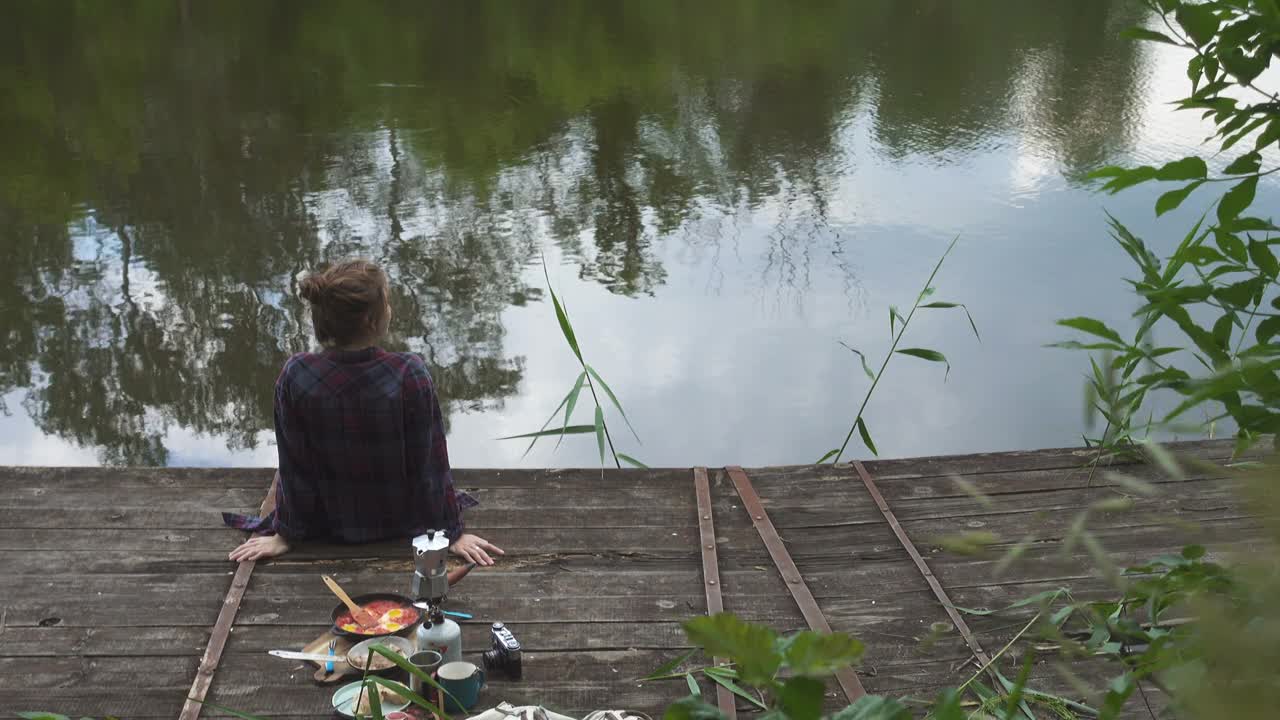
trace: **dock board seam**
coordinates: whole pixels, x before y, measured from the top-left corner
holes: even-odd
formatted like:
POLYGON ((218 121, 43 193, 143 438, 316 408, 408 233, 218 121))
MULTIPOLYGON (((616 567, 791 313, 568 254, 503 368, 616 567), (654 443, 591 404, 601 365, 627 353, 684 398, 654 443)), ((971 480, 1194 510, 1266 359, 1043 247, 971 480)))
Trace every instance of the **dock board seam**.
MULTIPOLYGON (((833 631, 763 506, 759 497, 744 470, 738 466, 730 466, 726 469, 753 523, 772 559, 785 585, 794 599, 809 627, 815 631, 829 634, 833 631)), ((853 703, 867 693, 852 668, 845 667, 837 670, 834 674, 849 703, 853 703)))
MULTIPOLYGON (((701 555, 708 615, 724 612, 722 586, 720 581, 710 488, 706 467, 694 467, 693 475, 697 505, 701 555)), ((717 694, 717 704, 722 714, 729 720, 736 720, 736 701, 732 692, 722 684, 716 682, 717 694)), ((724 658, 716 657, 712 660, 717 666, 724 663, 724 658)))
POLYGON ((860 461, 853 461, 852 465, 860 477, 864 486, 902 546, 906 551, 970 649, 982 667, 989 667, 992 661, 961 616, 944 588, 933 573, 880 492, 873 478, 860 461))

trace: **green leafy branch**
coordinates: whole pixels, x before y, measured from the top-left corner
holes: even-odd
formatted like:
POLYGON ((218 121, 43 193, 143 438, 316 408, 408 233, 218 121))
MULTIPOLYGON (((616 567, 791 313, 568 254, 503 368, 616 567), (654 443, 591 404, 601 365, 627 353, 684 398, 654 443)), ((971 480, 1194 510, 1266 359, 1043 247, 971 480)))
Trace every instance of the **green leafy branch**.
POLYGON ((1268 218, 1249 213, 1255 203, 1260 179, 1280 170, 1262 164, 1280 142, 1280 95, 1256 85, 1272 62, 1280 32, 1280 7, 1273 1, 1220 0, 1193 3, 1182 0, 1146 0, 1168 33, 1137 27, 1124 33, 1131 38, 1178 46, 1191 52, 1186 68, 1193 92, 1176 104, 1180 109, 1200 111, 1213 125, 1223 154, 1251 137, 1254 147, 1232 159, 1219 174, 1211 175, 1206 160, 1193 155, 1156 166, 1104 167, 1092 174, 1110 194, 1150 181, 1184 183, 1160 195, 1154 206, 1157 217, 1178 208, 1197 188, 1229 185, 1163 261, 1119 221, 1111 217, 1112 235, 1140 270, 1140 277, 1128 281, 1143 303, 1134 314, 1140 323, 1132 341, 1125 341, 1111 328, 1094 318, 1072 318, 1059 323, 1090 336, 1089 342, 1069 341, 1058 346, 1109 353, 1101 365, 1095 360, 1087 386, 1089 407, 1108 421, 1098 447, 1132 446, 1143 406, 1153 391, 1170 390, 1183 399, 1157 422, 1149 410, 1146 431, 1154 425, 1169 427, 1194 408, 1205 415, 1201 426, 1212 432, 1218 421, 1229 417, 1236 425, 1237 452, 1242 452, 1261 437, 1280 431, 1280 300, 1280 263, 1275 254, 1280 229, 1268 218), (1165 320, 1185 336, 1188 354, 1203 369, 1194 375, 1172 362, 1182 347, 1151 348, 1147 342, 1152 329, 1165 320), (1246 87, 1262 97, 1253 103, 1231 95, 1232 87, 1246 87), (1207 314, 1216 318, 1211 323, 1198 321, 1207 314))
POLYGON ((949 376, 950 364, 946 357, 937 350, 916 347, 897 349, 917 311, 921 309, 962 309, 975 336, 981 342, 981 337, 971 314, 965 304, 942 301, 925 301, 936 292, 932 284, 944 261, 957 243, 958 237, 953 239, 937 262, 906 316, 902 315, 896 306, 889 306, 889 324, 892 343, 878 370, 873 372, 864 353, 842 342, 840 344, 858 356, 864 371, 871 383, 863 398, 853 422, 841 446, 830 450, 817 460, 816 465, 830 460, 832 464, 838 463, 843 456, 854 433, 858 433, 865 447, 874 455, 879 455, 864 418, 864 412, 890 361, 896 355, 904 355, 944 364, 946 371, 943 377, 949 376))

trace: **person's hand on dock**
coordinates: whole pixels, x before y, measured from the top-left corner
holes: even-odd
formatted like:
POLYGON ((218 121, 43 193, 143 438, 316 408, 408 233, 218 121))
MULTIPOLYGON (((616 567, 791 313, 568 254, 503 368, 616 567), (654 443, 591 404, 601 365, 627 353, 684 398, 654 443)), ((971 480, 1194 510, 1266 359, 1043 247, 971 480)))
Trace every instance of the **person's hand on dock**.
POLYGON ((282 555, 289 551, 290 547, 284 538, 278 534, 267 536, 256 536, 249 539, 229 553, 229 559, 236 562, 253 561, 265 559, 282 555))
POLYGON ((504 555, 504 551, 481 537, 470 534, 462 534, 450 547, 451 552, 481 566, 490 566, 495 563, 489 553, 504 555))

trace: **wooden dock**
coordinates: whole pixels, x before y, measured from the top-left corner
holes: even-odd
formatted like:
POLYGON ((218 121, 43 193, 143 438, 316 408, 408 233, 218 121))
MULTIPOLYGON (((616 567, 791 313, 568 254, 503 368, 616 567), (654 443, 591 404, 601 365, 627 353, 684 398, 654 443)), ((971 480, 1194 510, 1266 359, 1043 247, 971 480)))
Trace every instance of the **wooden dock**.
MULTIPOLYGON (((864 467, 902 530, 900 538, 853 465, 746 469, 745 476, 760 499, 763 516, 748 514, 737 485, 724 468, 706 471, 710 512, 699 513, 694 470, 458 470, 455 481, 483 503, 468 515, 469 526, 508 551, 500 566, 475 571, 453 590, 449 607, 475 614, 464 626, 464 646, 473 658, 487 646, 487 623, 506 621, 526 647, 524 681, 491 683, 481 702, 539 703, 575 716, 601 708, 628 708, 659 716, 664 705, 688 693, 684 683, 637 681, 687 646, 679 622, 707 611, 710 573, 717 573, 724 609, 788 632, 808 626, 792 590, 803 589, 813 597, 822 620, 863 640, 869 648, 855 680, 872 693, 926 697, 975 673, 975 651, 956 630, 922 645, 935 623, 953 624, 927 576, 958 606, 996 608, 1048 588, 1070 585, 1079 597, 1101 590, 1083 554, 1062 554, 1061 540, 1079 511, 1117 491, 1100 473, 1089 485, 1083 450, 1042 451, 867 462, 864 467), (994 578, 994 557, 955 556, 941 550, 936 538, 973 530, 990 531, 1009 544, 1031 535, 1037 542, 1011 571, 994 578), (764 542, 770 524, 800 576, 791 578, 764 542), (715 558, 705 565, 699 527, 714 524, 715 558), (957 485, 957 474, 991 498, 989 505, 957 485), (907 545, 918 547, 928 574, 911 558, 907 545)), ((193 687, 238 569, 224 558, 244 534, 221 527, 218 511, 257 509, 271 478, 270 469, 192 469, 0 468, 0 713, 46 709, 78 717, 178 718, 193 687)), ((216 668, 206 659, 209 702, 269 717, 326 717, 331 689, 314 686, 310 667, 266 655, 267 649, 296 649, 323 632, 334 601, 319 577, 331 573, 351 592, 408 591, 412 567, 408 542, 372 546, 306 547, 277 561, 239 570, 244 594, 216 668)), ((1138 500, 1132 511, 1095 515, 1091 526, 1120 562, 1142 561, 1195 540, 1217 550, 1255 541, 1264 533, 1222 480, 1201 473, 1175 482, 1146 465, 1123 470, 1162 485, 1158 497, 1138 500)), ((975 644, 994 654, 1028 618, 1016 612, 966 619, 975 644)), ((1177 446, 1182 453, 1224 460, 1230 445, 1206 442, 1177 446)), ((1066 690, 1051 663, 1041 662, 1031 680, 1041 689, 1066 690)), ((1153 717, 1137 695, 1128 716, 1153 717)))

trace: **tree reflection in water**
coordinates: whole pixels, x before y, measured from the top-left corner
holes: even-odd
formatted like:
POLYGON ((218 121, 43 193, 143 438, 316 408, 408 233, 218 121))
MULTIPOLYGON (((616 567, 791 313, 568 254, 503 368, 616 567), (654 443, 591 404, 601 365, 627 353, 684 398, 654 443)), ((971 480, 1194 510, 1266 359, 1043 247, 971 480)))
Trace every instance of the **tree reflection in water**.
POLYGON ((230 448, 253 448, 271 426, 271 386, 285 355, 310 346, 307 317, 293 290, 299 273, 327 259, 359 253, 384 264, 396 285, 393 344, 426 354, 450 413, 493 409, 518 391, 525 362, 505 349, 504 309, 543 298, 524 273, 544 247, 557 247, 583 278, 624 296, 661 293, 670 262, 709 260, 708 291, 722 288, 724 261, 751 267, 763 302, 802 304, 814 269, 837 268, 850 298, 858 291, 855 269, 847 260, 848 230, 828 220, 834 186, 859 163, 845 137, 859 113, 869 115, 877 153, 944 163, 979 150, 1014 125, 1054 148, 1069 178, 1126 144, 1139 73, 1135 51, 1113 33, 1135 19, 1128 3, 1103 0, 1046 6, 1006 1, 956 7, 931 1, 634 3, 560 2, 552 14, 533 3, 309 3, 305 13, 283 2, 77 4, 69 1, 14 5, 0 35, 9 53, 0 63, 0 250, 0 396, 16 394, 41 431, 98 449, 105 463, 164 464, 166 431, 174 427, 224 438, 230 448))

